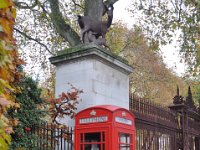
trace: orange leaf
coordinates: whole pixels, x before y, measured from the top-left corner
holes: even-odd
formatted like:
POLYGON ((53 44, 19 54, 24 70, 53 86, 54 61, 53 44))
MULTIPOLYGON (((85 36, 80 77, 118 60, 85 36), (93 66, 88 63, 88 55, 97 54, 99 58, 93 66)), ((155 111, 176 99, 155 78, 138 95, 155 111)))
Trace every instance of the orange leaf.
POLYGON ((9 100, 8 102, 8 100, 1 96, 0 97, 0 105, 4 107, 11 104, 9 100))
POLYGON ((10 127, 6 127, 5 130, 6 133, 9 134, 13 133, 13 129, 10 127))

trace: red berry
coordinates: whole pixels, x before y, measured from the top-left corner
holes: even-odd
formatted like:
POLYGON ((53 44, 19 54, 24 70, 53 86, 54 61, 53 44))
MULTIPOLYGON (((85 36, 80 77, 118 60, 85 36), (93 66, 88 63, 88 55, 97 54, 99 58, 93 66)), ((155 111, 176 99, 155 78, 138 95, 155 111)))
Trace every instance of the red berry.
POLYGON ((31 129, 32 128, 26 127, 25 126, 25 131, 30 131, 31 129))
POLYGON ((23 136, 20 134, 19 133, 18 138, 21 138, 23 136))

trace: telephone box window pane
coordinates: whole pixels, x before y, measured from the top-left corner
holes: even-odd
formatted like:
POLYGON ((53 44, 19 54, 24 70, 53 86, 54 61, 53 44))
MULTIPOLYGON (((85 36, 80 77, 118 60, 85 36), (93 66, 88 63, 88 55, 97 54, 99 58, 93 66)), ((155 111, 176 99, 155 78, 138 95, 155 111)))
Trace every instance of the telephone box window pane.
POLYGON ((130 144, 130 136, 131 135, 127 136, 127 143, 130 144))
POLYGON ((121 144, 120 146, 120 150, 130 150, 130 145, 125 145, 121 144))
POLYGON ((120 138, 120 143, 126 143, 126 136, 125 135, 121 135, 120 138))
POLYGON ((85 133, 85 142, 100 142, 101 138, 101 134, 98 132, 96 133, 85 133))
POLYGON ((120 143, 125 143, 130 144, 130 135, 128 134, 121 133, 120 136, 120 143))
POLYGON ((119 146, 120 150, 128 150, 132 149, 130 148, 131 144, 131 135, 129 134, 123 133, 119 133, 119 146))
POLYGON ((84 146, 84 150, 100 150, 101 148, 100 149, 100 144, 87 144, 84 146))

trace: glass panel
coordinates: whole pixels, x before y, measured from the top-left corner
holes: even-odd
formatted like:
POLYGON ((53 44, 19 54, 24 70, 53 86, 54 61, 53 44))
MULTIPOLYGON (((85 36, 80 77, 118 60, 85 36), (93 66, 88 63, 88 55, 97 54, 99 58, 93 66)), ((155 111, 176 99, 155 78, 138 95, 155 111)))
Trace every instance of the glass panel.
POLYGON ((128 135, 127 138, 127 142, 125 143, 130 144, 130 135, 128 135))
POLYGON ((81 136, 81 141, 86 144, 83 144, 83 148, 80 150, 84 149, 82 150, 105 150, 105 143, 101 143, 104 142, 105 142, 105 132, 94 132, 90 133, 82 133, 81 136))
POLYGON ((101 135, 98 131, 97 133, 85 133, 85 142, 100 142, 100 141, 101 137, 100 139, 101 135))
POLYGON ((119 137, 120 135, 119 139, 120 143, 123 143, 130 144, 130 134, 120 133, 119 137))
POLYGON ((90 144, 86 144, 85 146, 84 144, 84 150, 91 150, 91 145, 90 144))
POLYGON ((87 144, 84 146, 84 150, 100 150, 100 144, 87 144))
POLYGON ((120 150, 130 150, 130 145, 120 144, 120 150))
POLYGON ((125 134, 121 134, 120 137, 120 143, 126 143, 126 138, 125 134))
POLYGON ((130 134, 122 133, 120 133, 119 136, 119 144, 120 150, 130 150, 130 146, 131 140, 130 134))

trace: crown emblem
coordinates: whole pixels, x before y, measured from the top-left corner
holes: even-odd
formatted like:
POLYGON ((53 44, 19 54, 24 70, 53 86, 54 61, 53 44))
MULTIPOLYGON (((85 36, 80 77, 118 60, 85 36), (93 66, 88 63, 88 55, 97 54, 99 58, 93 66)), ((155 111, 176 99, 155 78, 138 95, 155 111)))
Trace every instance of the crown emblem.
POLYGON ((91 116, 95 116, 96 115, 96 111, 94 110, 93 109, 90 113, 91 116))
POLYGON ((122 113, 122 117, 125 117, 126 116, 126 112, 124 110, 122 113))

